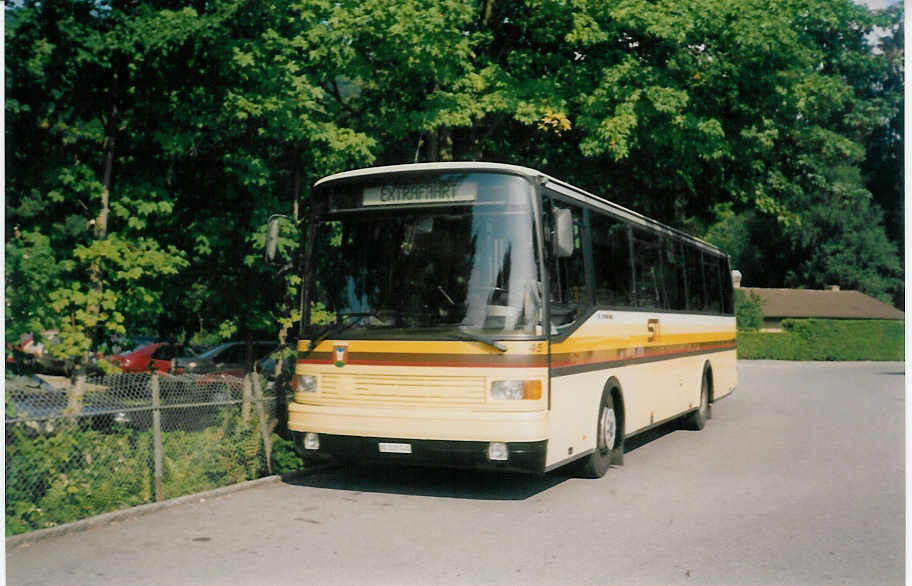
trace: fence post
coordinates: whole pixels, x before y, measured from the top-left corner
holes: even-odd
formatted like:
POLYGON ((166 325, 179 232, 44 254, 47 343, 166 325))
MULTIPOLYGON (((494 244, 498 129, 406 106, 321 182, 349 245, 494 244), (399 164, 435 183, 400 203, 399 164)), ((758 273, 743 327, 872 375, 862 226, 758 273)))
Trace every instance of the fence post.
POLYGON ((284 439, 288 439, 288 406, 286 385, 289 385, 289 379, 284 371, 276 378, 275 387, 276 398, 275 402, 276 426, 278 435, 284 439))
MULTIPOLYGON (((285 357, 280 360, 276 360, 275 368, 273 373, 274 387, 276 395, 275 405, 276 427, 278 435, 284 439, 288 439, 287 426, 287 406, 285 385, 287 384, 287 374, 288 370, 287 365, 288 360, 285 357)), ((292 371, 294 367, 292 362, 292 371)))
POLYGON ((151 375, 151 380, 153 428, 154 457, 155 499, 157 503, 163 500, 162 474, 162 442, 161 431, 160 394, 159 377, 157 371, 151 375))
POLYGON ((250 378, 250 373, 247 373, 244 377, 242 383, 242 396, 241 415, 244 423, 248 423, 250 418, 251 385, 250 378))
POLYGON ((272 474, 271 457, 271 445, 265 413, 265 409, 263 404, 264 398, 258 374, 254 373, 250 375, 253 380, 253 386, 256 400, 257 414, 259 421, 259 425, 266 457, 267 471, 272 474))

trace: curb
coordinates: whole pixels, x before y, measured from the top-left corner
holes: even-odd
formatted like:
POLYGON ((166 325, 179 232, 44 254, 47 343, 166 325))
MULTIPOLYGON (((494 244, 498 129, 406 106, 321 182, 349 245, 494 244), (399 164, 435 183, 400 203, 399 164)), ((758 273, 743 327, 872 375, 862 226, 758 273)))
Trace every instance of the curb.
POLYGON ((305 477, 310 474, 338 467, 337 463, 328 463, 285 474, 268 476, 203 492, 177 497, 159 502, 144 504, 129 508, 101 514, 69 523, 12 536, 6 537, 6 550, 65 535, 82 532, 92 528, 141 517, 162 510, 207 499, 213 498, 283 481, 291 481, 305 477))

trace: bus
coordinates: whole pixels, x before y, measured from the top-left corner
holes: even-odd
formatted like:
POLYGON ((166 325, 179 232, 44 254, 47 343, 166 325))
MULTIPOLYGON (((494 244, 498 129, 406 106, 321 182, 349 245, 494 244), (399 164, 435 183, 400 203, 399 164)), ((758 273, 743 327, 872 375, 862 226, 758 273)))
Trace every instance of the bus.
POLYGON ((562 467, 583 477, 601 478, 611 466, 623 463, 625 439, 678 418, 691 430, 702 429, 714 404, 736 387, 736 329, 729 257, 718 248, 534 169, 497 163, 455 162, 384 166, 339 173, 317 181, 312 194, 312 217, 303 239, 302 316, 288 422, 298 452, 309 460, 333 458, 348 462, 391 462, 543 473, 562 467))

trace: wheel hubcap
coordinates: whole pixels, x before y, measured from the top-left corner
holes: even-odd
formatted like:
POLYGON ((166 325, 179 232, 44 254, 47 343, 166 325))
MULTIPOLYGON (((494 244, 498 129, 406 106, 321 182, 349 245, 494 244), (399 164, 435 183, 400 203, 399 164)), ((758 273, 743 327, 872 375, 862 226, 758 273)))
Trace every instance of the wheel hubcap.
POLYGON ((600 447, 604 450, 610 450, 614 448, 616 437, 616 416, 613 408, 607 408, 602 410, 600 421, 600 428, 601 432, 600 441, 600 447))

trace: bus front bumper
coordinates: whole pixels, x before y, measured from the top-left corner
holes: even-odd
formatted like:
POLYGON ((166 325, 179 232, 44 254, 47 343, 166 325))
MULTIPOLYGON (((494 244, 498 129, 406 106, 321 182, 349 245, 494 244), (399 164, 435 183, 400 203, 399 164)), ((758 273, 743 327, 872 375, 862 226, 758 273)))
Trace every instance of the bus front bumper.
POLYGON ((310 443, 306 441, 307 432, 292 432, 297 452, 307 460, 335 459, 343 462, 420 465, 496 470, 540 474, 544 473, 547 447, 547 440, 523 442, 499 442, 493 451, 503 457, 502 447, 506 448, 506 459, 492 459, 492 442, 365 437, 327 434, 311 434, 310 443), (318 448, 313 447, 314 437, 317 438, 318 448))

